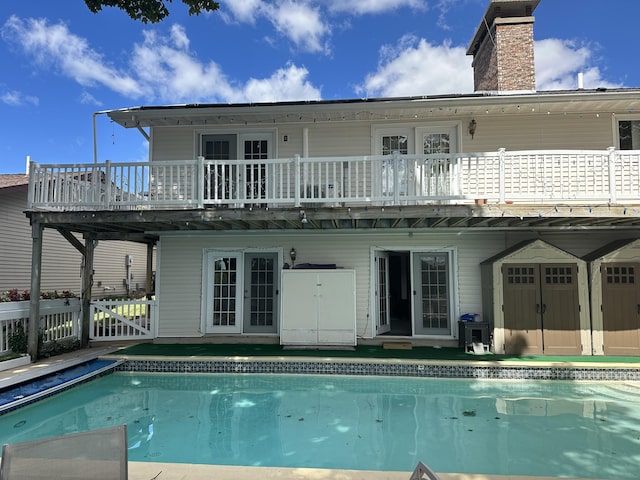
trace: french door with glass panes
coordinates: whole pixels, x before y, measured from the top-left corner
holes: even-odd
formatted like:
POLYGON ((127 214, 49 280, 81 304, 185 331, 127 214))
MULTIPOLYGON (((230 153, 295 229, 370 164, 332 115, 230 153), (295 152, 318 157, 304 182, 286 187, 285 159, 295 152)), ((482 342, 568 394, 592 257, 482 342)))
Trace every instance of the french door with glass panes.
POLYGON ((458 151, 458 125, 443 125, 445 126, 401 127, 380 127, 375 130, 375 153, 390 157, 381 162, 377 170, 379 179, 378 184, 379 193, 383 198, 432 196, 446 196, 458 193, 456 185, 456 170, 448 157, 438 157, 438 155, 447 155, 458 151), (402 158, 411 154, 430 155, 428 159, 417 156, 402 158))
POLYGON ((413 252, 413 288, 414 334, 421 335, 451 335, 452 331, 453 303, 451 272, 451 256, 449 252, 413 252))
POLYGON ((431 127, 417 128, 416 133, 417 144, 416 151, 429 157, 416 161, 414 178, 411 184, 412 188, 411 193, 420 196, 445 197, 459 194, 460 190, 458 186, 458 168, 456 163, 452 161, 449 155, 458 151, 457 144, 457 126, 443 126, 441 127, 431 127))
POLYGON ((233 199, 251 204, 263 203, 268 195, 269 182, 267 165, 263 161, 272 157, 273 135, 269 132, 253 132, 244 134, 227 133, 205 134, 201 135, 201 155, 205 158, 204 187, 204 194, 205 202, 223 203, 233 199), (238 165, 236 160, 244 160, 244 165, 238 165))
POLYGON ((238 252, 208 251, 205 255, 205 265, 203 279, 205 304, 203 321, 205 333, 277 333, 277 310, 279 290, 278 281, 278 254, 274 252, 238 252))
POLYGON ((382 251, 375 252, 375 266, 376 282, 375 295, 377 311, 377 334, 380 335, 389 332, 391 327, 390 322, 390 311, 389 307, 390 303, 389 274, 389 256, 388 252, 382 251))
POLYGON ((374 284, 374 297, 376 312, 376 335, 407 336, 415 335, 452 336, 453 320, 456 316, 455 295, 455 286, 453 273, 454 251, 449 248, 435 251, 406 251, 405 250, 374 251, 374 272, 372 276, 374 284))

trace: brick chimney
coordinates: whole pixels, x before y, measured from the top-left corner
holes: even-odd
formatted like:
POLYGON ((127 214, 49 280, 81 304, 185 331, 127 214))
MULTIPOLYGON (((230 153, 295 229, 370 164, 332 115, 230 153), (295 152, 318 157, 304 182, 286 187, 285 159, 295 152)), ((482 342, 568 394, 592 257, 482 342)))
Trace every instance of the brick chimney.
POLYGON ((477 29, 467 51, 467 55, 473 55, 474 91, 515 92, 530 92, 536 90, 534 57, 533 29, 534 17, 531 15, 541 0, 491 0, 486 12, 477 29))

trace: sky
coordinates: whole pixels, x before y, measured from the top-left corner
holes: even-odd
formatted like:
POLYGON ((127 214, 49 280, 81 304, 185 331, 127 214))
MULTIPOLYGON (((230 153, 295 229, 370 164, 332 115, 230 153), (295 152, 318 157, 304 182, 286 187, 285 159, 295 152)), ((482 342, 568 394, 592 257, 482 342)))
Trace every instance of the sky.
MULTIPOLYGON (((94 112, 135 106, 205 103, 271 102, 297 100, 324 100, 473 93, 473 71, 466 50, 490 0, 221 0, 219 11, 191 17, 180 0, 168 4, 170 15, 160 24, 146 24, 132 20, 118 8, 107 7, 99 14, 90 13, 83 0, 0 0, 0 173, 26 173, 26 159, 43 164, 94 163, 94 112)), ((578 71, 584 74, 584 88, 640 87, 639 57, 631 50, 640 12, 639 0, 542 0, 533 15, 537 90, 576 89, 578 71)), ((127 162, 148 160, 147 142, 137 129, 124 129, 110 122, 106 115, 95 115, 97 161, 127 162)))

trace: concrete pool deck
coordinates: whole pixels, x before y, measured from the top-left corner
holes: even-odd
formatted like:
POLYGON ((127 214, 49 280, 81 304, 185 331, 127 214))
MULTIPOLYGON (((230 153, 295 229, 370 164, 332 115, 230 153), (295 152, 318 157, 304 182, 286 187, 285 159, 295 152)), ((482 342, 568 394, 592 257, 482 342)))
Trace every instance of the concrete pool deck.
MULTIPOLYGON (((129 462, 129 480, 138 480, 254 480, 258 478, 262 480, 409 480, 412 472, 363 471, 303 468, 240 467, 234 466, 220 466, 206 465, 129 462)), ((551 477, 517 476, 503 476, 489 475, 437 473, 441 480, 552 480, 551 477)))

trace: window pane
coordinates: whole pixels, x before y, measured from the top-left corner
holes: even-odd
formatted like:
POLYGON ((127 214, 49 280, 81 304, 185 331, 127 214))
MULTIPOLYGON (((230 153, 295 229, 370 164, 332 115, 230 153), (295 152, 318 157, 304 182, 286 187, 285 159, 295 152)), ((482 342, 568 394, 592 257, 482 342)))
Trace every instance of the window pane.
POLYGON ((618 124, 618 130, 620 146, 620 149, 625 150, 640 150, 640 120, 631 120, 629 121, 620 121, 618 124))

